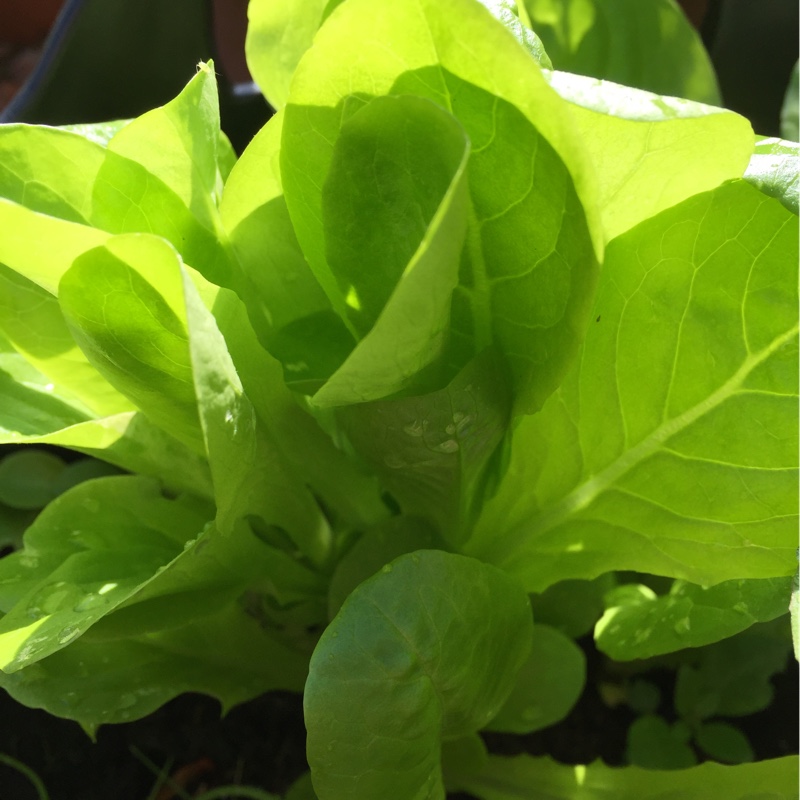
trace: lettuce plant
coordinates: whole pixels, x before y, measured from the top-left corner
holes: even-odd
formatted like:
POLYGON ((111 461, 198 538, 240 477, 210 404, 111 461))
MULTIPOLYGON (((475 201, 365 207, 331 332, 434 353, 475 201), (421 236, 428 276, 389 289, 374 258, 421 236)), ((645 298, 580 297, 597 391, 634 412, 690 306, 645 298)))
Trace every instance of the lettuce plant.
MULTIPOLYGON (((206 691, 228 708, 270 689, 304 690, 309 763, 319 799, 443 798, 447 787, 490 800, 537 797, 789 797, 797 770, 792 758, 734 766, 708 763, 671 772, 562 766, 544 758, 487 756, 479 731, 531 732, 567 715, 587 681, 583 655, 572 639, 593 628, 598 648, 621 662, 721 644, 757 623, 772 623, 779 646, 766 675, 785 661, 797 521, 797 144, 755 136, 745 119, 712 105, 716 88, 693 33, 682 33, 696 57, 673 98, 558 69, 587 63, 552 2, 519 6, 463 0, 252 1, 248 51, 253 72, 277 112, 237 161, 220 129, 213 68, 204 64, 177 99, 132 121, 60 129, 16 124, 0 127, 0 435, 5 443, 60 444, 125 470, 78 484, 50 502, 25 531, 23 546, 0 562, 0 685, 21 702, 79 722, 86 730, 143 716, 182 691, 206 691)), ((698 711, 697 698, 722 657, 687 661, 680 704, 702 748, 724 755, 714 717, 746 713, 734 686, 698 711)), ((649 730, 662 730, 650 720, 629 741, 633 762, 649 730)))

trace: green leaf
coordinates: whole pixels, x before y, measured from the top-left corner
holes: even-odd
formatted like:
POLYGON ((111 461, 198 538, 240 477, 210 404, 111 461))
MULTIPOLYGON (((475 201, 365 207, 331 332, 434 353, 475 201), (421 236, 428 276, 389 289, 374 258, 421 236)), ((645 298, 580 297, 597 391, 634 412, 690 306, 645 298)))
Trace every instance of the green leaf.
POLYGON ((603 595, 613 587, 615 583, 613 575, 605 575, 593 581, 573 580, 561 581, 549 587, 543 593, 531 595, 531 603, 537 623, 543 623, 556 629, 574 639, 580 638, 591 630, 604 612, 603 595))
POLYGON ((433 522, 448 541, 459 545, 468 535, 472 519, 479 509, 487 463, 505 434, 509 418, 510 404, 504 380, 490 351, 470 364, 443 390, 429 394, 351 406, 340 410, 338 418, 356 450, 365 458, 406 513, 424 517, 433 522))
POLYGON ((670 724, 658 715, 646 715, 637 719, 628 729, 626 755, 629 762, 636 766, 652 770, 682 770, 697 765, 697 758, 687 740, 680 723, 670 724))
POLYGON ((247 306, 250 321, 264 347, 283 363, 285 383, 300 391, 314 392, 344 361, 355 345, 355 340, 333 308, 306 261, 297 241, 283 196, 279 165, 279 151, 283 114, 278 112, 264 127, 247 147, 225 186, 220 213, 237 260, 236 284, 238 293, 247 306))
POLYGON ((691 199, 630 231, 610 245, 589 333, 574 369, 540 414, 523 421, 514 432, 510 466, 495 497, 487 503, 467 552, 504 567, 534 592, 565 578, 591 578, 613 569, 631 569, 711 585, 721 581, 786 576, 795 570, 797 495, 797 218, 742 181, 691 199))
POLYGON ((0 241, 0 262, 55 295, 60 279, 76 258, 91 249, 103 245, 111 237, 108 233, 88 226, 66 221, 29 210, 23 206, 0 197, 0 227, 4 231, 0 241))
POLYGON ((328 595, 328 619, 333 619, 349 595, 363 582, 374 575, 384 566, 400 556, 417 550, 443 549, 441 539, 423 519, 401 515, 392 517, 370 528, 337 563, 329 584, 328 595))
POLYGON ((78 416, 75 409, 56 400, 43 384, 36 390, 5 379, 5 373, 0 372, 0 390, 9 404, 0 411, 0 444, 49 444, 68 448, 103 460, 129 471, 159 479, 167 487, 177 491, 187 491, 208 497, 212 496, 211 480, 206 460, 161 429, 152 424, 143 414, 130 412, 108 417, 87 420, 84 416, 78 416))
POLYGON ((527 660, 520 670, 513 690, 495 718, 486 726, 486 730, 525 734, 544 729, 564 719, 578 700, 586 684, 586 660, 582 650, 569 638, 555 629, 537 622, 534 626, 532 648, 527 660))
POLYGON ((192 374, 179 258, 168 242, 146 235, 121 235, 110 240, 105 247, 95 249, 78 258, 60 282, 59 299, 65 318, 73 336, 96 369, 116 388, 128 397, 157 424, 200 453, 205 453, 198 416, 192 374))
POLYGON ((88 361, 70 333, 57 300, 54 296, 23 276, 0 265, 0 328, 26 360, 52 380, 52 389, 60 395, 66 392, 98 416, 112 415, 134 409, 130 401, 114 389, 88 361))
POLYGON ((599 207, 607 239, 611 240, 641 222, 695 195, 715 188, 727 180, 741 178, 752 152, 753 134, 748 120, 734 113, 682 99, 662 96, 565 72, 548 73, 551 86, 571 103, 572 123, 595 170, 599 184, 599 207))
POLYGON ((75 223, 89 224, 92 213, 92 197, 95 181, 105 158, 105 148, 84 137, 66 130, 43 126, 13 124, 0 127, 0 196, 18 203, 34 211, 75 223))
POLYGON ((193 380, 200 420, 214 483, 218 526, 222 533, 231 533, 238 520, 254 514, 267 524, 277 525, 286 531, 303 553, 319 566, 330 557, 331 533, 323 514, 305 484, 285 469, 280 453, 267 436, 263 424, 259 422, 253 405, 245 394, 224 340, 211 314, 205 307, 187 272, 183 272, 183 283, 193 380))
POLYGON ((713 66, 699 35, 674 0, 587 0, 578 4, 568 0, 525 0, 524 5, 530 17, 530 25, 540 37, 556 69, 602 79, 668 96, 685 98, 715 105, 722 103, 713 66))
MULTIPOLYGON (((158 234, 168 239, 189 262, 218 280, 229 275, 227 256, 214 231, 194 216, 186 201, 169 183, 172 175, 156 175, 146 167, 158 168, 167 140, 160 142, 156 164, 142 164, 78 133, 46 126, 11 125, 0 128, 0 156, 4 165, 0 170, 0 196, 40 213, 66 221, 84 224, 111 233, 142 232, 158 234)), ((55 295, 58 280, 35 269, 37 264, 5 259, 5 263, 55 295)), ((132 129, 133 146, 130 153, 146 162, 148 121, 134 120, 122 130, 132 129)), ((49 240, 58 243, 58 236, 78 236, 74 229, 55 226, 48 221, 49 240)), ((49 255, 57 278, 66 270, 59 251, 49 255)), ((174 169, 181 160, 173 151, 168 158, 174 169)), ((78 254, 69 250, 65 255, 71 260, 78 254)), ((203 128, 198 135, 212 134, 203 128)))
POLYGON ((313 788, 310 772, 307 772, 294 782, 288 790, 285 796, 285 800, 318 800, 313 788))
POLYGON ((530 647, 531 617, 526 595, 505 574, 471 559, 435 551, 422 551, 399 558, 353 592, 322 636, 311 661, 304 702, 308 737, 307 752, 316 791, 322 800, 392 797, 444 799, 439 752, 441 741, 477 731, 496 714, 508 694, 530 647))
POLYGON ((91 123, 79 123, 59 126, 60 130, 75 133, 90 141, 105 147, 112 138, 124 127, 132 120, 130 119, 123 119, 105 122, 91 123))
POLYGON ((538 67, 508 31, 481 6, 468 0, 374 3, 363 0, 348 0, 324 25, 297 70, 285 114, 281 150, 281 172, 286 200, 297 237, 312 270, 332 301, 340 294, 328 258, 322 198, 342 126, 371 98, 392 94, 413 95, 437 102, 460 122, 473 144, 468 169, 471 204, 468 235, 450 323, 452 342, 450 358, 454 372, 493 342, 510 363, 518 411, 534 411, 559 382, 585 328, 597 272, 595 253, 602 250, 600 229, 591 222, 595 207, 592 173, 573 138, 570 107, 550 91, 538 67))
POLYGON ((361 339, 348 359, 312 399, 317 406, 343 405, 380 399, 408 388, 425 368, 441 359, 446 342, 451 295, 458 282, 460 256, 466 232, 468 208, 466 168, 470 141, 454 117, 432 102, 411 96, 374 98, 343 123, 322 193, 322 209, 327 258, 349 321, 361 339), (364 271, 364 263, 374 267, 364 271))
POLYGON ((218 151, 220 139, 220 128, 217 86, 212 62, 198 64, 198 72, 177 97, 162 107, 151 110, 122 127, 108 143, 109 150, 141 164, 151 174, 165 183, 182 201, 197 219, 211 231, 216 231, 218 218, 216 208, 221 192, 222 185, 218 167, 218 151))
POLYGON ((743 177, 766 194, 779 200, 788 209, 798 215, 798 194, 800 190, 800 144, 775 138, 766 138, 757 141, 746 171, 743 177))
POLYGON ((791 74, 781 111, 781 134, 783 138, 796 142, 800 139, 800 133, 798 129, 798 106, 800 103, 800 82, 798 76, 798 63, 796 62, 791 74))
POLYGON ((599 761, 586 765, 571 766, 560 764, 548 758, 536 758, 523 755, 515 757, 490 756, 486 766, 480 765, 473 774, 464 776, 458 788, 470 792, 484 800, 529 800, 534 796, 546 797, 550 800, 667 800, 708 800, 711 796, 733 800, 790 800, 796 795, 798 758, 793 756, 736 766, 725 766, 709 762, 688 769, 661 771, 633 767, 619 768, 609 767, 599 761))
POLYGON ((333 520, 363 529, 385 517, 387 510, 380 499, 378 482, 372 474, 362 471, 361 466, 342 452, 312 416, 300 407, 281 377, 281 366, 259 344, 250 324, 242 301, 230 291, 220 290, 213 307, 213 313, 222 332, 247 395, 286 461, 321 499, 333 520))
POLYGON ((0 667, 10 673, 53 653, 81 636, 89 627, 133 595, 145 583, 182 552, 185 543, 199 534, 207 519, 205 505, 196 501, 193 506, 162 498, 154 481, 139 477, 125 476, 103 479, 79 485, 52 502, 27 531, 24 538, 25 549, 0 560, 0 609, 6 614, 0 621, 0 667))
POLYGON ((676 580, 668 594, 660 597, 643 587, 641 592, 611 592, 607 599, 607 610, 596 626, 595 637, 598 648, 617 661, 643 659, 689 647, 700 647, 734 635, 758 622, 767 622, 786 613, 790 596, 792 577, 775 579, 729 581, 707 588, 676 580))
POLYGON ((335 7, 340 0, 290 0, 277 4, 268 0, 253 0, 248 5, 248 25, 245 49, 248 67, 270 105, 277 110, 286 104, 290 81, 300 59, 310 46, 330 7, 335 7))
POLYGON ((552 69, 553 65, 538 35, 531 30, 531 21, 523 4, 514 0, 479 0, 483 5, 509 30, 540 66, 546 69, 552 69))
POLYGON ((755 626, 735 636, 693 652, 692 663, 682 665, 679 669, 675 691, 675 709, 690 725, 715 716, 743 716, 763 710, 773 701, 773 690, 770 680, 773 675, 785 670, 791 649, 787 618, 780 618, 772 622, 755 626))
POLYGON ((10 674, 0 672, 0 686, 19 702, 33 708, 43 708, 52 714, 78 721, 91 735, 100 724, 126 722, 146 716, 171 699, 184 692, 205 692, 221 701, 223 711, 272 689, 301 691, 307 668, 307 658, 285 646, 265 632, 236 606, 229 606, 210 616, 181 627, 143 637, 106 642, 87 641, 85 637, 37 663, 10 674))
POLYGON ((0 502, 12 508, 23 510, 41 509, 58 494, 57 484, 66 464, 55 454, 42 450, 31 449, 12 452, 0 461, 0 502))
POLYGON ((746 736, 737 728, 727 723, 721 722, 713 722, 700 725, 695 734, 697 745, 716 761, 737 764, 754 761, 755 757, 751 746, 746 736))

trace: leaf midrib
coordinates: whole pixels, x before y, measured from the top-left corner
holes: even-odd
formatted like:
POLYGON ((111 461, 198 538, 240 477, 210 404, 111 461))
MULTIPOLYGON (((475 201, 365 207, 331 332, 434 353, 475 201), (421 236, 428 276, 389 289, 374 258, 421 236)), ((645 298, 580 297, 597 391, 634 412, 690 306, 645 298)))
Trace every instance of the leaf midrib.
POLYGON ((527 535, 540 535, 561 525, 574 515, 587 507, 631 469, 651 456, 666 442, 715 408, 742 388, 744 382, 750 373, 799 333, 800 326, 795 325, 758 353, 747 358, 733 376, 707 398, 671 420, 666 421, 630 450, 626 451, 598 474, 576 487, 556 504, 542 513, 530 523, 518 527, 524 527, 527 535))

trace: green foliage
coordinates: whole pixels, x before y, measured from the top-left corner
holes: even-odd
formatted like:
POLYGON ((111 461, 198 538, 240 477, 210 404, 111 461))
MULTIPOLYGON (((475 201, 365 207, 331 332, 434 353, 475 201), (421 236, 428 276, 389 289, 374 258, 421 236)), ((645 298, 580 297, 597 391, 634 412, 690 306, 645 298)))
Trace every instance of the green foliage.
POLYGON ((672 2, 615 3, 607 8, 596 3, 375 0, 276 3, 252 0, 247 48, 253 73, 278 111, 236 162, 220 130, 213 68, 205 64, 175 100, 132 121, 65 128, 0 126, 0 443, 61 445, 104 460, 110 468, 70 467, 36 449, 0 463, 0 538, 16 550, 0 562, 0 685, 21 702, 79 722, 86 730, 143 716, 182 691, 206 691, 227 708, 271 689, 304 690, 311 777, 292 790, 297 798, 444 798, 446 790, 462 788, 485 800, 530 797, 532 790, 558 798, 789 797, 793 759, 730 766, 693 764, 697 751, 731 764, 753 758, 748 744, 727 719, 762 709, 771 701, 770 677, 786 664, 797 524, 797 147, 788 141, 758 139, 739 115, 699 103, 716 100, 715 82, 700 44, 672 2), (635 764, 679 768, 669 773, 485 756, 480 730, 527 733, 568 716, 587 683, 584 653, 573 641, 593 628, 598 648, 620 661, 677 655, 676 724, 659 717, 660 693, 643 679, 622 691, 641 715, 629 734, 629 756, 635 764))

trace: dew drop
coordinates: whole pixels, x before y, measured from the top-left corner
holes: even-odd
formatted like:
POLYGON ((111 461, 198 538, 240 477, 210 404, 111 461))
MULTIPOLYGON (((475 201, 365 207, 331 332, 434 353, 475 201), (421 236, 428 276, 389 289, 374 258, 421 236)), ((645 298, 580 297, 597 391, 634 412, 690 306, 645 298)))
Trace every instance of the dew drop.
MULTIPOLYGON (((475 415, 462 415, 457 424, 457 435, 462 436, 468 431, 469 427, 475 420, 475 415)), ((456 417, 459 415, 454 415, 454 422, 456 417)))
POLYGON ((33 618, 38 619, 45 615, 52 614, 67 607, 71 608, 85 594, 77 585, 61 581, 44 585, 33 597, 27 610, 27 614, 33 618))
POLYGON ((459 445, 457 441, 453 439, 448 439, 433 448, 434 451, 448 454, 453 453, 459 450, 459 445))
POLYGON ((91 513, 97 513, 100 508, 100 503, 95 499, 91 498, 87 498, 81 503, 84 509, 91 513))
POLYGON ((397 455, 393 453, 387 453, 384 458, 384 464, 391 469, 400 469, 406 467, 407 463, 397 455))
POLYGON ((412 421, 412 423, 405 425, 403 429, 406 434, 413 437, 420 437, 423 435, 424 429, 423 423, 418 420, 412 421))
POLYGON ((137 701, 137 695, 132 692, 126 692, 120 695, 118 705, 118 709, 122 710, 130 708, 136 705, 137 701))
POLYGON ((448 435, 452 435, 456 433, 456 425, 454 424, 448 424, 445 429, 445 430, 448 435))
POLYGON ((674 628, 675 632, 681 635, 689 632, 691 625, 690 620, 688 617, 678 621, 674 624, 674 628))
POLYGON ((80 627, 76 625, 70 625, 62 629, 57 636, 58 643, 64 645, 69 643, 77 638, 81 633, 80 627))
POLYGON ((85 612, 105 606, 108 602, 108 598, 98 593, 91 593, 86 595, 74 606, 73 610, 78 613, 85 612))
POLYGON ((522 716, 525 721, 530 722, 536 719, 539 715, 538 710, 534 707, 530 707, 523 710, 522 716))
POLYGON ((39 559, 36 557, 31 555, 23 554, 17 560, 17 564, 22 567, 28 569, 32 569, 37 567, 39 563, 39 559))
POLYGON ((392 564, 385 564, 382 568, 382 572, 386 574, 390 573, 393 569, 392 564))

